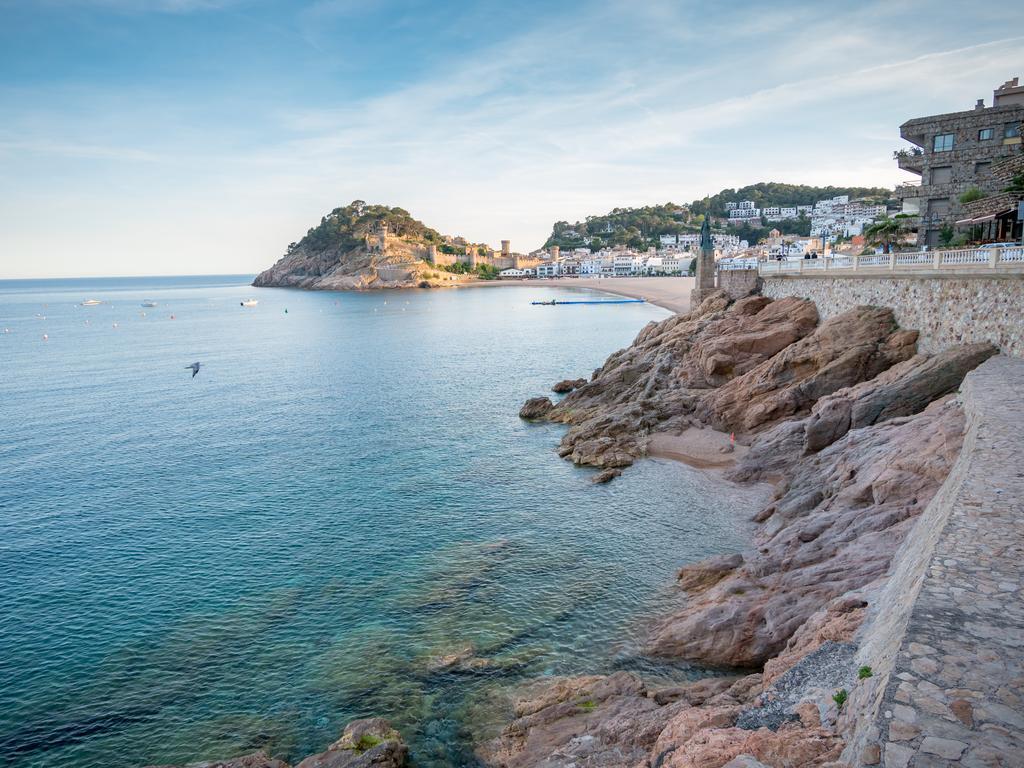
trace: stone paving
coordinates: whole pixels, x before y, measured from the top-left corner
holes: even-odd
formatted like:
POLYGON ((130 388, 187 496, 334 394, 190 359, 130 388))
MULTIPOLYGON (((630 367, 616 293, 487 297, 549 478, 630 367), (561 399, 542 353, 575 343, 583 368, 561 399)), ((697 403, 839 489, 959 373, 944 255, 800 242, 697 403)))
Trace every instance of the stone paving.
POLYGON ((985 363, 964 381, 963 396, 970 432, 961 459, 962 482, 951 503, 948 519, 932 552, 875 719, 882 763, 887 768, 1024 766, 1024 435, 1024 360, 999 356, 985 363))

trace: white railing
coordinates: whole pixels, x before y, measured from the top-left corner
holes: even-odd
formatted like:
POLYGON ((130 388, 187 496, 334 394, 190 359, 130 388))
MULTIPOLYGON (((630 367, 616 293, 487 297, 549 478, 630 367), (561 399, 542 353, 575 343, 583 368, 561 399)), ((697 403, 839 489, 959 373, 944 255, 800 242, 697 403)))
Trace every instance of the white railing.
POLYGON ((723 259, 717 262, 717 270, 724 271, 754 269, 758 268, 759 263, 756 258, 751 257, 749 258, 739 258, 723 259))
MULTIPOLYGON (((767 276, 781 274, 807 273, 820 274, 835 271, 871 272, 890 271, 904 272, 924 270, 938 270, 962 268, 1017 270, 1024 270, 1024 246, 997 248, 956 249, 857 256, 844 255, 810 259, 790 259, 756 262, 760 275, 767 276)), ((720 263, 719 269, 753 269, 753 259, 735 259, 729 267, 720 263)))

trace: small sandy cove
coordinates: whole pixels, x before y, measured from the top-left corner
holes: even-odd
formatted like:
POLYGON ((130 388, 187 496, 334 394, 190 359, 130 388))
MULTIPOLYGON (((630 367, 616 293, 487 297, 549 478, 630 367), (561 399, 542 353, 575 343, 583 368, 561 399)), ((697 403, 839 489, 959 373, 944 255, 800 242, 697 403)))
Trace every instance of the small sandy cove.
POLYGON ((552 286, 598 290, 630 298, 641 298, 650 303, 677 313, 689 311, 689 295, 694 286, 694 277, 610 277, 606 278, 586 277, 575 278, 564 277, 562 278, 520 279, 485 281, 480 280, 460 284, 464 286, 514 286, 535 287, 552 286))
POLYGON ((650 437, 647 446, 648 456, 679 461, 700 469, 724 469, 732 466, 747 453, 748 448, 736 443, 732 452, 723 453, 722 449, 730 446, 730 435, 708 428, 691 427, 681 434, 656 433, 650 437))

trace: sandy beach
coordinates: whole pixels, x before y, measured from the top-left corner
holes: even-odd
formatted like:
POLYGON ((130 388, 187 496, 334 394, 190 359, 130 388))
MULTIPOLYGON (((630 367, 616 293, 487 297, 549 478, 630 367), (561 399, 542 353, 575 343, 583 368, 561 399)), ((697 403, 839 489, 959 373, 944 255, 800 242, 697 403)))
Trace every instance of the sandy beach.
POLYGON ((700 469, 724 469, 732 466, 747 453, 748 447, 736 443, 733 452, 723 453, 722 448, 729 446, 730 438, 728 434, 709 428, 691 428, 680 434, 656 433, 650 437, 647 447, 647 456, 675 460, 700 469))
POLYGON ((689 294, 694 286, 694 277, 668 277, 572 278, 561 278, 512 280, 476 281, 463 283, 458 287, 471 286, 524 286, 528 287, 551 286, 599 290, 630 298, 641 298, 651 303, 677 313, 689 311, 689 294))

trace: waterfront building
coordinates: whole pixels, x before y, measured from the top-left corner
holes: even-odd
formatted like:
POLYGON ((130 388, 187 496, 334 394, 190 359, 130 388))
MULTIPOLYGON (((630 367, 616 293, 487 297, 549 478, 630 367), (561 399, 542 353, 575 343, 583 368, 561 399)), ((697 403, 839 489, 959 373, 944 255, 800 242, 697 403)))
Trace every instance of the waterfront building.
POLYGON ((920 177, 897 188, 896 195, 902 202, 903 212, 917 217, 918 244, 934 246, 942 244, 944 229, 951 230, 954 224, 965 216, 960 197, 975 188, 984 196, 1002 192, 991 172, 993 163, 1021 152, 1021 127, 1024 122, 1024 88, 1015 76, 993 92, 992 106, 986 107, 983 99, 979 99, 973 109, 911 119, 900 126, 900 136, 914 146, 894 153, 899 167, 920 177))

